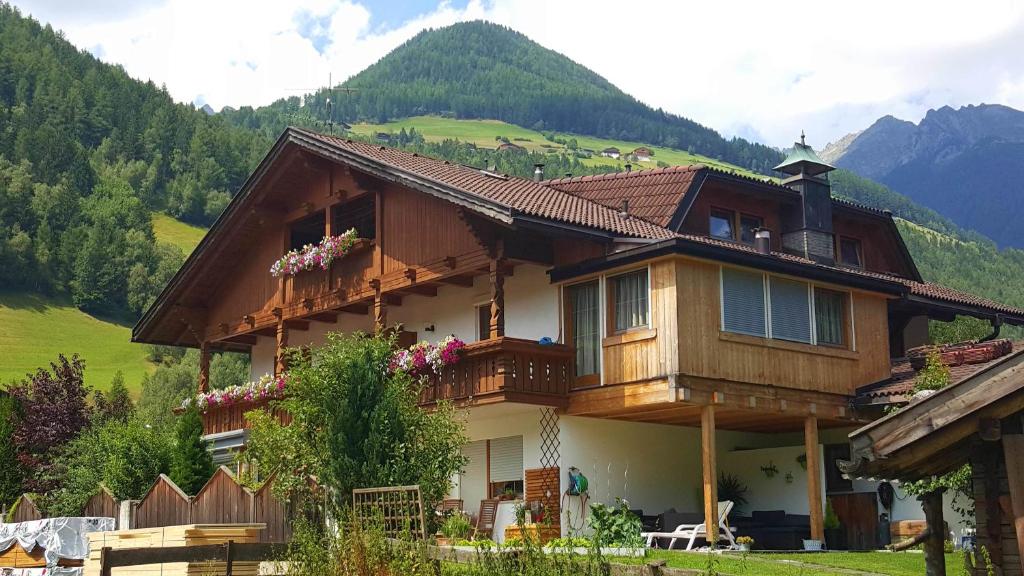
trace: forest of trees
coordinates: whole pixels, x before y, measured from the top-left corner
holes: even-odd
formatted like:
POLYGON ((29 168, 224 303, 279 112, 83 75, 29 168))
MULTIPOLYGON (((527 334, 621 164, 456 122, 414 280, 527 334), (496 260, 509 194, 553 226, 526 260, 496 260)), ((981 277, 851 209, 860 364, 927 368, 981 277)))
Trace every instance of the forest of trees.
POLYGON ((393 119, 427 114, 446 115, 458 118, 496 119, 538 130, 551 130, 623 140, 636 141, 678 149, 695 149, 702 154, 765 173, 783 158, 777 149, 738 138, 726 139, 715 131, 690 120, 642 104, 594 72, 508 28, 479 20, 422 32, 374 64, 345 82, 343 87, 354 91, 345 93, 322 90, 303 99, 294 96, 257 110, 247 107, 225 113, 237 125, 260 130, 265 136, 276 136, 286 125, 328 120, 327 100, 333 93, 334 119, 347 122, 368 121, 380 123, 393 119))
POLYGON ((221 118, 209 117, 189 106, 174 103, 165 89, 130 78, 122 68, 103 64, 87 53, 76 49, 53 29, 21 16, 17 9, 0 2, 0 267, 0 289, 22 289, 52 294, 65 292, 83 310, 119 314, 140 312, 181 264, 183 255, 172 247, 155 244, 149 214, 160 209, 179 219, 204 225, 213 221, 266 149, 269 141, 250 131, 229 126, 221 118))

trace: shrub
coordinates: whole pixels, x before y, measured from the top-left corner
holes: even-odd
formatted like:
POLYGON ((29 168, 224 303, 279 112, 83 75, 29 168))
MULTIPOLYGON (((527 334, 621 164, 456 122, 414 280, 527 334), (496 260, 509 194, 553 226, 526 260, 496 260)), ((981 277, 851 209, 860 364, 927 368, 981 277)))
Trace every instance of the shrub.
POLYGON ((182 490, 191 495, 196 494, 213 474, 214 468, 211 456, 207 449, 207 443, 202 439, 203 431, 201 418, 197 409, 193 407, 178 416, 175 432, 175 448, 171 464, 170 477, 182 490))
POLYGON ((642 527, 641 520, 629 509, 627 501, 617 497, 617 508, 598 503, 590 504, 590 525, 594 532, 593 542, 600 547, 610 546, 623 547, 638 547, 643 545, 643 539, 641 535, 642 527))
POLYGON ((472 530, 472 526, 469 517, 463 513, 456 511, 445 518, 441 525, 440 532, 447 538, 453 540, 460 540, 468 538, 472 530))

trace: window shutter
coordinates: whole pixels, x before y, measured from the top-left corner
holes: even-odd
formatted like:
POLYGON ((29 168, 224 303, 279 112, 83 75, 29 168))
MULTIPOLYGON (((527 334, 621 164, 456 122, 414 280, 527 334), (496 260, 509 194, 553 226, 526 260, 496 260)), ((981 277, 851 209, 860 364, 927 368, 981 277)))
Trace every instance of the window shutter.
POLYGON ((770 277, 771 333, 772 338, 787 340, 806 343, 811 343, 811 330, 810 303, 808 285, 802 282, 773 277, 770 277))
POLYGON ((762 274, 726 268, 722 268, 722 279, 723 331, 766 337, 765 312, 764 283, 762 274))
POLYGON ((524 467, 523 462, 523 436, 514 436, 490 440, 490 482, 506 482, 523 480, 524 467))
POLYGON ((463 499, 469 510, 481 500, 487 497, 487 467, 486 440, 466 443, 462 448, 462 453, 468 460, 460 477, 459 488, 459 497, 463 499))

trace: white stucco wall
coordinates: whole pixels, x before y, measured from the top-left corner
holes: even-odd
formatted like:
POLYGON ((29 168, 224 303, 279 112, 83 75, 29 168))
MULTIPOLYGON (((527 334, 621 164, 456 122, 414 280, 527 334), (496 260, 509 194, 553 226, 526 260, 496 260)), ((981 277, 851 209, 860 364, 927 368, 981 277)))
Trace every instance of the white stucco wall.
MULTIPOLYGON (((731 450, 719 453, 718 467, 720 472, 734 475, 749 488, 746 497, 748 503, 742 507, 742 512, 747 515, 754 510, 783 510, 791 514, 809 514, 809 507, 807 487, 808 483, 808 472, 796 461, 797 457, 805 453, 804 445, 796 446, 731 450), (773 464, 779 471, 770 478, 760 469, 773 464), (787 482, 787 473, 791 475, 792 482, 787 482)), ((825 477, 824 470, 819 470, 822 503, 825 496, 825 477)), ((819 458, 824 458, 822 446, 818 445, 819 458)))
MULTIPOLYGON (((289 346, 317 345, 323 343, 329 332, 347 333, 359 331, 368 332, 372 330, 372 321, 369 315, 360 315, 343 313, 338 315, 336 323, 330 323, 310 321, 308 330, 289 330, 289 346)), ((250 377, 254 380, 265 374, 272 374, 274 369, 274 358, 276 346, 276 337, 258 336, 257 344, 252 347, 250 354, 250 377)))
POLYGON ((272 374, 274 370, 274 360, 276 345, 276 339, 272 337, 259 336, 255 345, 251 347, 250 356, 250 379, 255 380, 265 374, 272 374))

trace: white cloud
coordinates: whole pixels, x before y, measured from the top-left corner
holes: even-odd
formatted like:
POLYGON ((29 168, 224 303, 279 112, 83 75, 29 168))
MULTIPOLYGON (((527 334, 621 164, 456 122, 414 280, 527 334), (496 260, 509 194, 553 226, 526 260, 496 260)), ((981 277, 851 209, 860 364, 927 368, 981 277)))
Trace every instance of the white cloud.
POLYGON ((887 113, 916 121, 930 107, 987 102, 1024 107, 1024 4, 1007 0, 978 1, 965 10, 962 2, 827 2, 804 0, 783 4, 764 2, 678 2, 655 0, 640 3, 533 0, 474 0, 461 10, 444 3, 430 13, 385 31, 373 29, 373 4, 331 0, 300 0, 296 3, 180 0, 134 4, 131 9, 116 10, 113 2, 105 0, 95 14, 57 10, 53 0, 26 0, 24 9, 64 29, 70 41, 124 67, 131 75, 165 84, 176 100, 209 102, 213 107, 266 104, 280 97, 298 95, 325 84, 330 73, 337 82, 361 70, 422 29, 480 17, 505 24, 591 68, 643 102, 692 118, 728 134, 755 135, 774 145, 788 145, 803 128, 818 147, 887 113))

